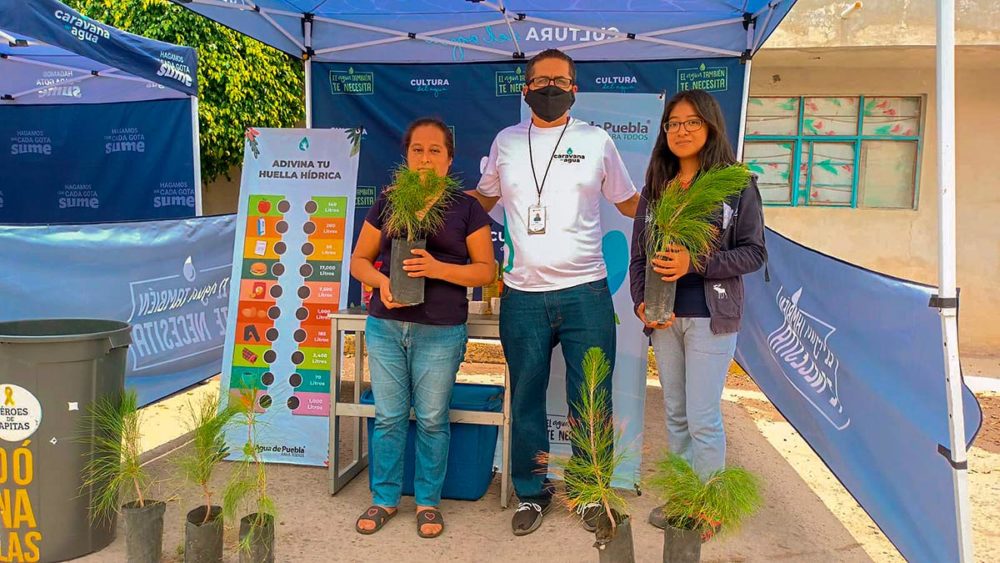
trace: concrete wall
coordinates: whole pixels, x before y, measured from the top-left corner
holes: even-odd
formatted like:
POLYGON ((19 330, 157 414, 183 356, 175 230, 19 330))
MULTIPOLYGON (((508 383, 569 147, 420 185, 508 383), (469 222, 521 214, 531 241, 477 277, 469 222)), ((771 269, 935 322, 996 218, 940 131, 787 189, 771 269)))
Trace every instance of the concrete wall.
MULTIPOLYGON (((845 7, 854 4, 854 0, 797 0, 795 5, 767 43, 768 48, 842 47, 905 45, 909 46, 934 45, 936 30, 936 0, 863 0, 863 7, 843 18, 839 17, 845 7)), ((956 0, 956 42, 961 45, 1000 45, 1000 3, 996 0, 956 0)))
MULTIPOLYGON (((888 210, 768 207, 765 212, 768 226, 806 245, 870 269, 934 285, 937 279, 937 192, 934 48, 870 48, 856 49, 765 50, 753 60, 751 95, 926 95, 923 147, 917 210, 888 210)), ((961 288, 960 336, 962 351, 974 354, 996 353, 1000 346, 1000 294, 997 290, 1000 270, 1000 175, 990 165, 997 162, 997 150, 1000 144, 1000 112, 994 102, 1000 85, 1000 48, 959 48, 957 55, 957 110, 958 283, 961 288)))
POLYGON ((238 206, 238 200, 242 166, 234 166, 229 170, 228 179, 224 176, 220 176, 204 188, 203 197, 203 210, 205 215, 227 214, 236 213, 238 206))

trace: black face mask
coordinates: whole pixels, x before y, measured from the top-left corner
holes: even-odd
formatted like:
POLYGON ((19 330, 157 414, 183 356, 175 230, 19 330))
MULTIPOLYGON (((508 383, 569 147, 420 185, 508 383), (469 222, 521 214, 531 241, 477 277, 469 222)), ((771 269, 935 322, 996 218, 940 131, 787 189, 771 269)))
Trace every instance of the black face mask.
POLYGON ((575 94, 571 91, 566 91, 554 85, 550 85, 536 90, 529 90, 524 97, 526 102, 536 116, 547 122, 555 121, 568 111, 575 101, 575 94))

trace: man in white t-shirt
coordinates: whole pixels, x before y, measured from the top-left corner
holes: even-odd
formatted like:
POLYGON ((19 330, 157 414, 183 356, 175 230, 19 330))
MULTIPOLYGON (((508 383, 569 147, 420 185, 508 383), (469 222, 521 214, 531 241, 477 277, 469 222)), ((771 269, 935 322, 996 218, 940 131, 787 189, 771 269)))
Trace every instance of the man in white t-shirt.
MULTIPOLYGON (((539 453, 549 453, 546 398, 553 348, 561 343, 566 366, 567 400, 574 415, 583 379, 582 362, 587 349, 600 346, 613 369, 616 344, 615 315, 602 253, 600 198, 610 200, 624 216, 634 216, 639 197, 611 137, 602 129, 568 116, 577 90, 573 60, 563 53, 553 49, 538 54, 527 63, 524 97, 532 112, 531 119, 502 130, 496 137, 477 190, 471 192, 488 211, 502 198, 508 247, 504 263, 504 288, 500 318, 501 339, 511 374, 512 443, 512 477, 520 502, 511 522, 514 535, 525 535, 537 529, 551 504, 552 489, 546 478, 546 464, 539 462, 539 453)), ((593 529, 601 509, 591 505, 580 512, 587 528, 593 529)), ((605 384, 610 404, 611 376, 605 384)))

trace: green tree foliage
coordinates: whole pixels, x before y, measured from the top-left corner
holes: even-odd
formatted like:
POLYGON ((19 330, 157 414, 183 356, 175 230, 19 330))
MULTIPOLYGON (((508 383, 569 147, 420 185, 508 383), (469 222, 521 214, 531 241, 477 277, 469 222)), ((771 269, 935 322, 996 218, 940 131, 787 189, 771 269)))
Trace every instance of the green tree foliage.
POLYGON ((676 454, 667 454, 656 463, 656 471, 647 482, 665 503, 663 511, 669 525, 681 529, 697 530, 702 533, 719 531, 733 532, 760 508, 761 502, 759 479, 747 470, 737 467, 726 467, 713 473, 703 480, 683 457, 676 454))
POLYGON ((458 182, 449 176, 438 176, 434 170, 417 171, 401 165, 396 171, 392 187, 385 193, 389 203, 389 211, 385 219, 385 230, 391 237, 404 238, 411 241, 429 236, 439 231, 444 226, 445 210, 459 188, 458 182))
POLYGON ((91 515, 93 519, 111 519, 118 513, 123 497, 141 509, 149 500, 149 493, 153 480, 140 461, 142 433, 142 414, 139 410, 136 392, 129 390, 123 394, 102 397, 91 406, 86 417, 88 432, 78 438, 91 449, 91 458, 85 463, 81 495, 89 490, 93 496, 91 502, 91 515))
POLYGON ((615 452, 615 441, 621 437, 621 431, 615 427, 612 410, 609 406, 611 400, 605 382, 611 375, 611 365, 600 347, 592 347, 586 352, 582 366, 584 381, 581 386, 579 399, 574 406, 579 416, 568 418, 570 442, 579 453, 566 460, 563 478, 566 485, 566 501, 572 510, 596 504, 606 513, 612 529, 621 521, 619 517, 628 514, 628 503, 613 486, 614 472, 626 461, 627 451, 615 452))
POLYGON ((301 61, 165 0, 62 0, 88 17, 137 35, 196 48, 198 52, 199 108, 202 181, 207 184, 243 161, 243 133, 246 127, 292 127, 304 121, 303 68, 301 61))
POLYGON ((701 261, 712 248, 719 233, 712 221, 712 217, 719 209, 727 198, 737 195, 747 186, 750 179, 750 170, 742 163, 700 171, 689 188, 683 188, 677 180, 668 183, 649 209, 653 229, 647 243, 649 256, 668 251, 671 245, 683 246, 689 251, 693 268, 699 269, 701 261))

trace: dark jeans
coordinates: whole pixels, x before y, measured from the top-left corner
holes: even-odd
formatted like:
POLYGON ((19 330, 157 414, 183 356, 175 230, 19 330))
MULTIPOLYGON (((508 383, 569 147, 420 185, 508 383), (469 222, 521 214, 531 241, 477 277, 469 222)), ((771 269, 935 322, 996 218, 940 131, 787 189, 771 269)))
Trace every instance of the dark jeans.
MULTIPOLYGON (((570 415, 575 417, 583 378, 582 363, 587 350, 596 346, 603 350, 613 371, 616 345, 616 328, 613 301, 605 279, 561 290, 542 292, 527 292, 506 288, 502 297, 500 320, 500 334, 511 377, 512 438, 511 443, 512 481, 521 502, 548 501, 552 494, 546 478, 547 465, 538 462, 538 454, 550 452, 546 404, 546 392, 549 380, 552 351, 557 344, 561 344, 566 366, 567 401, 570 406, 570 415)), ((607 377, 605 384, 610 403, 611 391, 611 377, 607 377)))

